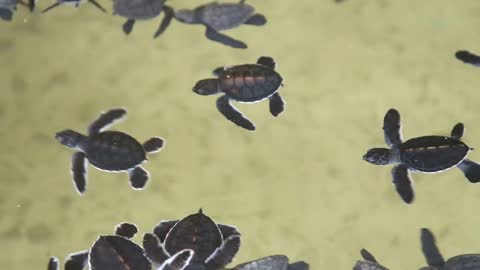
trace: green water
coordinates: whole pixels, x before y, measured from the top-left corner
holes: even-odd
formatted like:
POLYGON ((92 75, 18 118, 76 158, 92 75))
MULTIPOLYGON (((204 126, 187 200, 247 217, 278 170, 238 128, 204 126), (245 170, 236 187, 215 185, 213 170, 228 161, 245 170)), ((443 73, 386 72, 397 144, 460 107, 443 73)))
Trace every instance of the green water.
MULTIPOLYGON (((121 31, 122 18, 103 14, 87 3, 79 8, 61 7, 43 15, 29 14, 20 6, 13 23, 0 23, 1 94, 0 103, 0 244, 0 265, 2 269, 45 269, 49 256, 58 256, 61 261, 71 252, 88 248, 99 234, 110 234, 114 226, 122 221, 136 222, 142 235, 163 219, 179 219, 201 208, 217 222, 236 225, 242 233, 242 247, 232 266, 241 262, 272 254, 283 253, 295 260, 304 259, 312 265, 311 269, 351 269, 362 247, 367 248, 384 264, 392 269, 416 269, 425 264, 420 250, 419 231, 421 227, 432 228, 445 256, 478 252, 480 186, 469 184, 457 169, 436 175, 414 174, 417 200, 409 207, 401 202, 391 185, 390 167, 376 167, 360 159, 367 148, 384 146, 381 126, 384 113, 392 106, 401 111, 405 138, 428 134, 447 134, 456 122, 463 121, 467 129, 464 139, 473 147, 480 147, 478 69, 461 64, 452 55, 458 49, 479 50, 480 3, 475 0, 401 0, 348 0, 341 4, 326 0, 282 1, 250 0, 251 4, 268 17, 269 23, 264 27, 243 26, 227 33, 249 44, 249 50, 236 50, 208 41, 203 35, 204 27, 174 23, 160 39, 151 39, 160 20, 138 22, 131 36, 125 37, 121 31), (67 127, 84 132, 89 123, 103 110, 119 106, 128 108, 128 118, 114 127, 143 141, 152 136, 161 136, 168 142, 165 150, 150 157, 146 167, 153 177, 145 191, 132 191, 126 174, 110 174, 90 168, 86 196, 75 193, 69 172, 71 152, 54 140, 54 133, 67 127), (273 56, 286 83, 280 92, 287 102, 286 111, 275 119, 268 113, 268 102, 237 105, 258 126, 255 134, 245 131, 224 119, 215 108, 215 97, 198 96, 190 90, 197 80, 210 77, 210 71, 217 66, 254 62, 261 55, 273 56)), ((175 0, 170 3, 175 8, 193 7, 200 1, 175 0)), ((38 3, 41 10, 52 3, 45 0, 38 3)), ((478 150, 471 153, 471 159, 480 161, 478 150)), ((111 11, 111 2, 101 1, 103 5, 111 11)))

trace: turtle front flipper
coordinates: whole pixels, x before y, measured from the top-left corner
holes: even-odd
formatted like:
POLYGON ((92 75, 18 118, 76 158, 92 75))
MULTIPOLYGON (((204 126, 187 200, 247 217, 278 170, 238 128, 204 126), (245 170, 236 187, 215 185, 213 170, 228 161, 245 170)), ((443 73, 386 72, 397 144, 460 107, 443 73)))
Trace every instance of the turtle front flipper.
POLYGON ((129 19, 122 25, 122 29, 125 34, 128 35, 132 32, 134 24, 135 24, 135 20, 133 19, 129 19))
POLYGON ((393 183, 397 192, 405 203, 409 204, 413 202, 414 198, 414 192, 412 182, 409 173, 408 167, 403 164, 401 164, 394 167, 393 168, 391 174, 392 172, 393 183))
POLYGON ((167 28, 170 24, 174 16, 174 11, 171 7, 167 6, 163 6, 164 16, 159 27, 155 33, 154 36, 154 38, 156 38, 162 34, 167 28))
POLYGON ((116 226, 115 229, 115 235, 121 236, 126 238, 129 239, 133 238, 138 231, 138 229, 136 225, 134 224, 128 223, 124 222, 126 223, 121 223, 116 226))
POLYGON ((143 247, 145 251, 146 256, 153 262, 156 264, 161 264, 167 260, 169 256, 166 254, 162 246, 160 245, 159 240, 155 235, 150 233, 146 233, 143 238, 143 247))
POLYGON ((455 139, 459 140, 463 137, 464 131, 464 127, 463 123, 457 123, 453 128, 451 132, 451 137, 455 138, 455 139))
POLYGON ((204 261, 208 269, 218 269, 222 268, 231 262, 239 250, 241 242, 239 235, 233 235, 226 239, 219 248, 218 248, 204 261))
POLYGON ((149 179, 149 173, 145 169, 140 166, 138 166, 134 168, 129 170, 128 171, 130 178, 130 183, 132 188, 136 190, 142 190, 145 186, 147 182, 149 179))
POLYGON ((59 270, 58 258, 54 257, 51 257, 49 260, 47 268, 47 270, 59 270))
POLYGON ((267 23, 267 19, 266 18, 263 14, 257 14, 259 13, 252 15, 244 24, 259 26, 265 25, 267 23))
POLYGON ((430 230, 426 228, 422 228, 421 231, 421 241, 422 251, 428 265, 434 267, 440 267, 444 265, 445 261, 436 244, 436 242, 435 238, 433 234, 430 230))
POLYGON ((477 55, 465 50, 460 50, 455 53, 455 57, 459 60, 467 64, 470 64, 474 66, 480 66, 480 56, 477 56, 477 55))
POLYGON ((190 262, 194 254, 194 251, 190 249, 185 249, 181 251, 180 251, 164 262, 158 270, 183 270, 190 262))
POLYGON ((479 183, 480 181, 480 164, 477 163, 468 159, 464 159, 464 160, 457 165, 457 166, 464 174, 467 179, 472 183, 479 183))
POLYGON ((221 224, 217 224, 222 234, 223 241, 224 240, 228 238, 233 235, 240 235, 240 233, 235 226, 221 224))
POLYGON ((95 6, 100 10, 105 13, 107 12, 105 8, 102 7, 99 3, 94 0, 88 0, 88 2, 89 2, 95 6))
POLYGON ((80 252, 69 254, 65 261, 64 269, 67 270, 81 270, 85 268, 88 262, 89 252, 89 250, 85 250, 80 252))
POLYGON ((59 2, 57 2, 53 4, 42 11, 41 13, 45 13, 51 10, 52 9, 53 9, 59 6, 60 5, 62 4, 59 2))
POLYGON ((386 144, 392 147, 396 146, 402 143, 401 125, 400 120, 400 115, 398 111, 392 108, 388 111, 387 112, 384 118, 384 123, 383 128, 384 132, 384 136, 386 144))
POLYGON ((154 228, 153 232, 158 238, 161 244, 162 243, 165 241, 166 236, 171 229, 175 224, 179 222, 179 220, 170 220, 166 221, 162 221, 154 228))
POLYGON ((283 111, 285 107, 285 103, 281 96, 277 92, 270 96, 269 99, 270 103, 269 104, 270 111, 273 116, 277 117, 283 111))
POLYGON ((90 137, 91 136, 99 133, 107 129, 112 125, 121 120, 126 116, 127 112, 125 109, 121 108, 115 108, 102 113, 97 119, 92 122, 88 129, 88 133, 90 137))
POLYGON ((287 256, 283 255, 273 255, 271 256, 270 256, 251 261, 237 265, 231 270, 242 270, 263 269, 287 269, 289 260, 287 256))
POLYGON ((243 42, 232 38, 219 32, 212 28, 207 26, 207 28, 205 34, 207 38, 213 41, 215 41, 234 48, 246 49, 247 45, 243 42))
POLYGON ((76 189, 78 193, 82 195, 85 191, 86 190, 87 178, 87 164, 88 162, 84 153, 82 152, 75 152, 72 157, 72 164, 71 171, 74 184, 76 189))
POLYGON ((159 137, 152 137, 143 144, 143 146, 144 150, 148 153, 153 153, 158 152, 165 147, 165 140, 159 137))
POLYGON ((225 95, 217 99, 217 108, 226 118, 234 123, 239 126, 251 131, 255 131, 255 125, 241 113, 230 103, 230 98, 225 95))
POLYGON ((266 56, 262 56, 257 60, 257 64, 263 65, 268 67, 275 70, 276 64, 275 60, 271 57, 266 56))

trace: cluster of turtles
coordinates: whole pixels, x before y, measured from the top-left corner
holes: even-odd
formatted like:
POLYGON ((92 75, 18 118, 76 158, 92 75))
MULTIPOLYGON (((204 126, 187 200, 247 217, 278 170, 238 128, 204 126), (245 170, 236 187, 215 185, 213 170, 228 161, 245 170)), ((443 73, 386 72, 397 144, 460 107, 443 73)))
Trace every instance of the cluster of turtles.
MULTIPOLYGON (((192 214, 180 220, 163 220, 154 228, 152 233, 144 233, 142 246, 138 245, 131 240, 138 231, 137 225, 129 223, 121 223, 114 228, 114 235, 99 236, 90 249, 70 254, 66 259, 64 266, 65 270, 82 270, 88 265, 90 270, 150 270, 154 267, 159 270, 217 270, 224 269, 233 259, 240 249, 241 235, 235 226, 216 223, 200 209, 198 213, 192 214)), ((309 265, 302 261, 290 264, 287 255, 274 255, 237 265, 231 270, 309 270, 309 265)), ((59 270, 59 265, 57 257, 51 257, 48 263, 48 270, 59 270)))
MULTIPOLYGON (((435 238, 432 232, 426 228, 422 228, 420 234, 421 246, 423 254, 428 265, 419 269, 420 270, 476 270, 480 269, 480 254, 465 254, 456 256, 445 260, 436 244, 435 238)), ((365 249, 361 249, 362 260, 357 261, 352 270, 389 270, 385 266, 381 265, 372 254, 365 249)))

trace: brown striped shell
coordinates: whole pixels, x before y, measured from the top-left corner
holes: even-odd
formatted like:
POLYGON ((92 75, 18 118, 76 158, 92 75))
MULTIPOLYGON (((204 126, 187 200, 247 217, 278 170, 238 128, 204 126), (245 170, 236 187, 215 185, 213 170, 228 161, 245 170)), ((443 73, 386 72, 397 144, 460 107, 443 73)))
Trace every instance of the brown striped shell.
POLYGON ((227 94, 232 99, 242 102, 256 102, 268 97, 275 93, 282 84, 283 78, 274 70, 265 66, 257 64, 247 64, 245 65, 234 66, 226 69, 219 77, 219 83, 221 91, 227 94))
POLYGON ((89 142, 85 150, 85 153, 90 163, 100 169, 111 171, 123 171, 134 167, 146 160, 146 153, 142 145, 135 139, 129 135, 122 132, 114 131, 106 131, 94 135, 89 138, 89 142))
POLYGON ((424 136, 411 139, 405 142, 399 147, 400 151, 400 160, 411 168, 418 171, 430 173, 438 172, 449 169, 461 162, 467 155, 471 149, 463 142, 454 138, 441 136, 424 136))

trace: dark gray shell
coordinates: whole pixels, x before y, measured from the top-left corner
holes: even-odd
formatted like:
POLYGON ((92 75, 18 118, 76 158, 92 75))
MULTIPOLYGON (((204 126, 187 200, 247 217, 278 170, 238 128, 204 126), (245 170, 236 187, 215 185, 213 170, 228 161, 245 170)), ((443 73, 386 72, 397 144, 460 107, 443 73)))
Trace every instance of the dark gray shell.
POLYGON ((89 256, 90 270, 151 270, 151 263, 145 256, 142 248, 126 238, 118 236, 100 236, 92 247, 89 256))
POLYGON ((254 8, 250 5, 238 3, 224 3, 220 4, 215 2, 199 7, 195 11, 196 15, 199 21, 209 26, 218 31, 230 29, 240 26, 248 20, 254 12, 254 8))
POLYGON ((113 7, 115 15, 118 15, 126 18, 133 19, 145 20, 153 18, 157 16, 161 13, 163 7, 166 0, 114 0, 114 3, 113 7))
POLYGON ((480 269, 480 254, 464 254, 466 255, 461 255, 453 257, 447 260, 445 264, 442 269, 448 270, 452 269, 453 270, 476 270, 480 269))
POLYGON ((265 66, 257 64, 247 64, 245 65, 240 65, 231 67, 225 70, 219 77, 219 84, 221 91, 227 94, 232 99, 242 102, 254 102, 259 101, 270 96, 277 91, 282 84, 283 78, 274 70, 265 66))
POLYGON ((165 241, 165 249, 170 254, 174 254, 184 249, 192 249, 194 252, 194 256, 192 259, 191 264, 199 264, 204 263, 207 258, 222 244, 222 235, 220 229, 212 219, 200 212, 200 213, 193 214, 186 217, 174 225, 167 235, 165 241))
POLYGON ((288 263, 289 261, 287 256, 281 255, 275 255, 263 258, 254 261, 243 263, 234 267, 232 270, 287 270, 289 265, 288 263))
POLYGON ((406 164, 411 168, 418 171, 430 173, 443 171, 456 165, 462 161, 467 155, 470 149, 466 144, 459 140, 450 137, 436 136, 425 136, 411 139, 403 143, 399 148, 400 149, 401 161, 406 164))
POLYGON ((14 10, 17 4, 17 0, 0 0, 0 9, 14 10))
POLYGON ((87 145, 84 150, 88 160, 91 164, 100 169, 111 171, 123 171, 134 167, 146 160, 146 153, 141 144, 135 139, 129 135, 118 131, 106 131, 91 136, 87 145))

